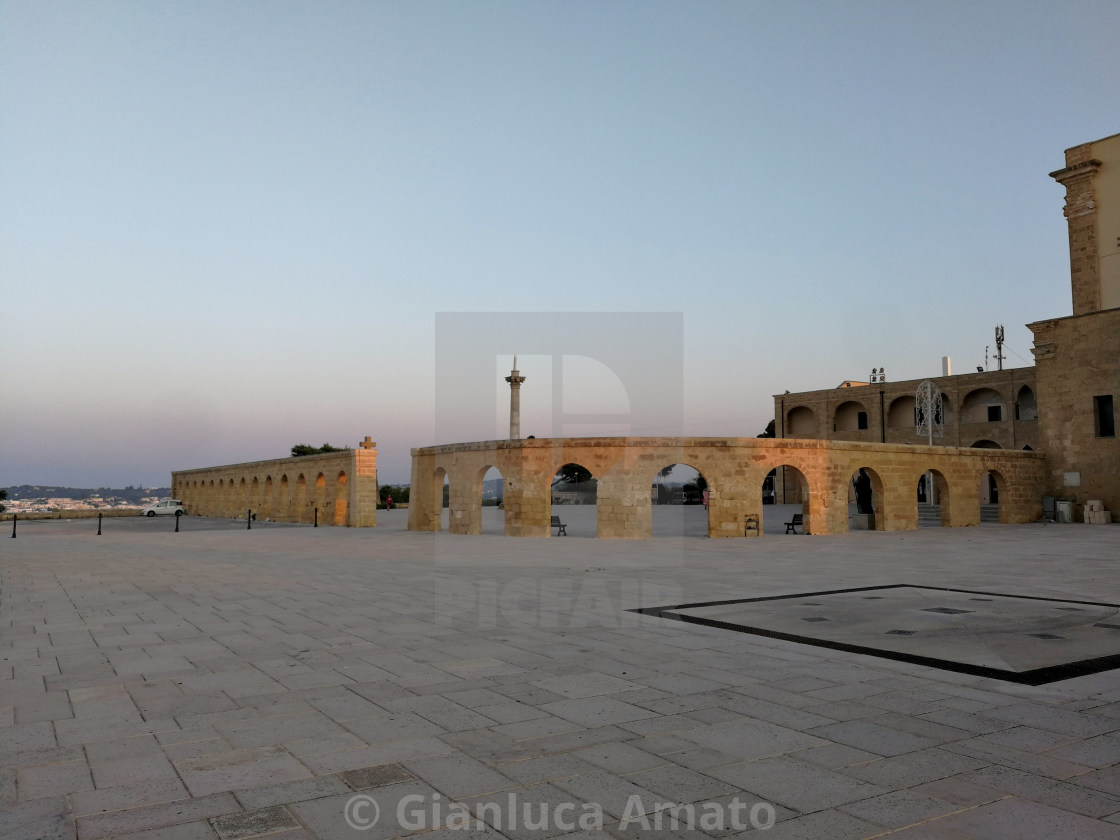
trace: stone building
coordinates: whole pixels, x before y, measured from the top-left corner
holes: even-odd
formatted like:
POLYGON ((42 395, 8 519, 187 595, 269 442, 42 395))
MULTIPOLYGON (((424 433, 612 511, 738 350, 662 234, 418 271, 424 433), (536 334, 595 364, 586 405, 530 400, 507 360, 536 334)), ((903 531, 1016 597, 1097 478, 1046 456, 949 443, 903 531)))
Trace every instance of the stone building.
MULTIPOLYGON (((910 444, 929 444, 929 438, 916 432, 916 389, 923 380, 870 383, 847 381, 837 388, 775 395, 775 437, 798 438, 910 444)), ((1038 411, 1034 368, 1019 368, 931 378, 942 397, 941 434, 934 438, 933 445, 1032 450, 1038 446, 1038 411)))
POLYGON ((1120 397, 1120 134, 1067 149, 1066 167, 1050 175, 1066 188, 1065 215, 1068 221, 1073 315, 1032 323, 1039 409, 1039 447, 1046 452, 1049 493, 1081 503, 1101 499, 1105 509, 1120 513, 1120 440, 1116 435, 1120 397))
MULTIPOLYGON (((1035 367, 930 377, 943 398, 942 433, 934 445, 1044 451, 1048 473, 1047 493, 1079 503, 1100 499, 1107 510, 1120 511, 1120 440, 1116 439, 1117 405, 1120 400, 1120 134, 1066 150, 1066 167, 1050 175, 1066 188, 1065 214, 1068 221, 1073 315, 1028 324, 1034 335, 1035 367)), ((776 437, 911 444, 929 443, 916 432, 915 392, 921 380, 869 383, 846 381, 840 388, 775 395, 775 433, 776 437)), ((981 488, 984 503, 996 500, 989 489, 981 488)), ((778 496, 791 500, 777 475, 778 496)))

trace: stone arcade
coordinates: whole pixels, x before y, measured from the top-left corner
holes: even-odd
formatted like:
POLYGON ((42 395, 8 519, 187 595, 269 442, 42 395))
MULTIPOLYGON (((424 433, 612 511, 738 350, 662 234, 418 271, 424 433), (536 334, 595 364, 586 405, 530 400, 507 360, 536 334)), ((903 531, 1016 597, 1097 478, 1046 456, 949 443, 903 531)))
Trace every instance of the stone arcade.
POLYGON ((467 443, 414 449, 408 528, 420 531, 440 530, 444 477, 449 483, 450 532, 473 535, 481 532, 481 483, 489 467, 496 467, 504 477, 505 533, 510 536, 548 537, 551 512, 551 479, 562 465, 574 462, 588 469, 597 480, 598 537, 633 539, 648 538, 651 533, 650 487, 661 467, 677 463, 690 465, 704 474, 710 489, 709 537, 757 536, 761 533, 763 480, 771 470, 784 466, 799 481, 806 530, 818 535, 848 531, 848 487, 852 474, 864 467, 871 478, 877 527, 881 530, 916 529, 918 521, 915 487, 921 475, 933 470, 942 497, 942 524, 955 527, 980 524, 980 482, 989 471, 1001 488, 1000 522, 1027 522, 1039 519, 1045 467, 1042 455, 1034 452, 823 441, 744 438, 575 438, 467 443))

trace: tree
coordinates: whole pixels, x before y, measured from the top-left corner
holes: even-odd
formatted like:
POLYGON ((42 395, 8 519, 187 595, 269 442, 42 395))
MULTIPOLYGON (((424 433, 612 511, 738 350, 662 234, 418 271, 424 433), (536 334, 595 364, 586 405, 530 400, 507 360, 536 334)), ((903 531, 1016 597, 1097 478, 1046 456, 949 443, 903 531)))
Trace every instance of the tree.
POLYGON ((291 456, 296 457, 334 452, 346 451, 346 448, 335 447, 325 442, 321 447, 317 448, 306 444, 298 444, 291 447, 291 456))
POLYGON ((384 508, 386 504, 387 497, 392 497, 394 505, 398 505, 409 501, 410 487, 398 485, 383 485, 379 487, 379 507, 384 508))
POLYGON ((771 419, 763 432, 757 435, 758 438, 776 438, 775 421, 771 419))

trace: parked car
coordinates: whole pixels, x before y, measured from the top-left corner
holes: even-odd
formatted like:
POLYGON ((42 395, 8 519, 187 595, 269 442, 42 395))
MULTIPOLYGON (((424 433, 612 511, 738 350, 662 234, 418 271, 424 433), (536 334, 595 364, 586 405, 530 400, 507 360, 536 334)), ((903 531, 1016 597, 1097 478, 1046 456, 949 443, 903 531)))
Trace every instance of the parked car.
POLYGON ((176 499, 163 499, 144 508, 140 511, 140 515, 151 517, 159 515, 181 515, 186 513, 181 501, 176 499))

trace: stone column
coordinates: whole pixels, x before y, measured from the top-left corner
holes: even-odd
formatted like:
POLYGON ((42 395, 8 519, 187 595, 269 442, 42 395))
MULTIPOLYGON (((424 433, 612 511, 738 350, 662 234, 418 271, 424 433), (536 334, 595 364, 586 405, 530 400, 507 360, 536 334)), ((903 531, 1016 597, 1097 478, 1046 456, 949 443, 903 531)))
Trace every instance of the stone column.
POLYGON ((511 375, 506 377, 505 381, 510 384, 511 392, 510 415, 510 440, 520 440, 520 386, 525 381, 525 377, 519 375, 517 368, 517 358, 515 355, 511 375))

